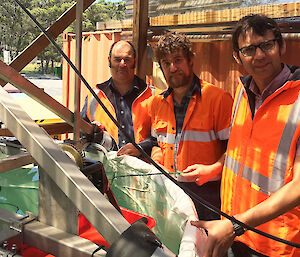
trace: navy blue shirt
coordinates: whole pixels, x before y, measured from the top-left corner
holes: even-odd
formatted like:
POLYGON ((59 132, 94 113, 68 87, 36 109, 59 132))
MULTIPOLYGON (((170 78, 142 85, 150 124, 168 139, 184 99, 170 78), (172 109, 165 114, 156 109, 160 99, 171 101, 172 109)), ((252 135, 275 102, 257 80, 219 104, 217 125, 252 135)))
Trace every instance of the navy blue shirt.
MULTIPOLYGON (((114 85, 112 78, 105 82, 97 85, 97 88, 104 92, 104 93, 112 104, 115 110, 117 120, 121 126, 128 134, 134 140, 134 133, 132 117, 132 105, 134 101, 147 87, 144 81, 139 78, 135 76, 133 81, 133 85, 131 89, 125 95, 121 96, 119 92, 114 85)), ((152 145, 158 143, 153 142, 153 138, 151 137, 139 143, 139 144, 148 154, 151 153, 152 145)), ((118 130, 119 143, 119 147, 123 146, 130 142, 120 130, 118 130)), ((87 98, 86 98, 84 106, 81 112, 81 117, 87 121, 90 122, 87 116, 87 98)))

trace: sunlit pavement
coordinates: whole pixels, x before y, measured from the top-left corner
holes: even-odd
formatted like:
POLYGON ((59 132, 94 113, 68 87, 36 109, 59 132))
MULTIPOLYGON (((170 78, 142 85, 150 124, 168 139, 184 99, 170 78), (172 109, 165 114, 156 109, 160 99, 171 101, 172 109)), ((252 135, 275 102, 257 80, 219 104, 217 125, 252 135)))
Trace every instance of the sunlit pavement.
MULTIPOLYGON (((5 88, 16 101, 27 113, 33 120, 50 119, 56 119, 59 117, 53 113, 49 110, 44 107, 37 102, 10 85, 5 86, 5 88)), ((62 81, 60 78, 50 75, 43 75, 39 74, 29 75, 25 75, 21 74, 39 88, 43 88, 45 92, 58 101, 62 103, 62 81)))

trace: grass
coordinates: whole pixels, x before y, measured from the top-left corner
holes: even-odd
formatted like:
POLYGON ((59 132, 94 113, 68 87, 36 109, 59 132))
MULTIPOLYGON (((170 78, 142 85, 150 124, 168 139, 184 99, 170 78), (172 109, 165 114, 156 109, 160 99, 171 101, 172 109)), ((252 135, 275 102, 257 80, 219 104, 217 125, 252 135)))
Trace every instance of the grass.
MULTIPOLYGON (((21 73, 26 74, 42 74, 42 72, 41 65, 38 63, 30 63, 22 69, 21 73)), ((49 74, 54 74, 54 71, 51 66, 50 68, 49 66, 47 74, 48 73, 49 74)), ((54 67, 60 67, 60 63, 55 63, 54 67)))
POLYGON ((29 64, 22 69, 21 73, 28 74, 39 74, 41 73, 40 69, 40 65, 36 63, 31 63, 29 64))

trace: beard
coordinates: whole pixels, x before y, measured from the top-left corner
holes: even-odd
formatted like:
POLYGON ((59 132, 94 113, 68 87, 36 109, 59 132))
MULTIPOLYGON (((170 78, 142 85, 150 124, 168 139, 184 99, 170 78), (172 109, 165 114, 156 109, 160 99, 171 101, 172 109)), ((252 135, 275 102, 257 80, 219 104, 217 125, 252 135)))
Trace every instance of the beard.
POLYGON ((170 75, 167 79, 168 85, 172 88, 178 88, 187 86, 187 84, 189 84, 192 79, 191 80, 192 74, 193 73, 189 74, 185 74, 185 73, 181 71, 177 71, 176 73, 170 75))

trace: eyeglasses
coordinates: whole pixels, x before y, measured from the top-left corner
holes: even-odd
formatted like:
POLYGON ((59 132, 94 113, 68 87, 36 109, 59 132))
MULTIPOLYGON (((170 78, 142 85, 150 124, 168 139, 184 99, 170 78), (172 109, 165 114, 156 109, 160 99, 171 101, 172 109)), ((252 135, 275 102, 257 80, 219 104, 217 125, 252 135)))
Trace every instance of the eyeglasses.
POLYGON ((273 39, 271 40, 267 40, 259 44, 255 45, 251 45, 244 47, 240 48, 239 50, 245 58, 246 57, 252 57, 255 55, 257 47, 258 48, 259 48, 264 52, 268 52, 273 50, 275 46, 277 39, 273 39))

